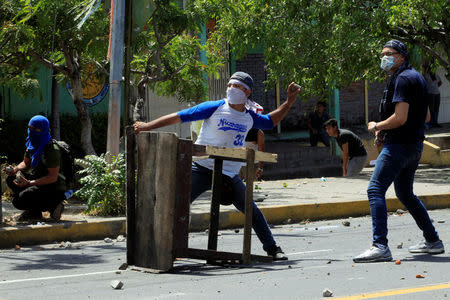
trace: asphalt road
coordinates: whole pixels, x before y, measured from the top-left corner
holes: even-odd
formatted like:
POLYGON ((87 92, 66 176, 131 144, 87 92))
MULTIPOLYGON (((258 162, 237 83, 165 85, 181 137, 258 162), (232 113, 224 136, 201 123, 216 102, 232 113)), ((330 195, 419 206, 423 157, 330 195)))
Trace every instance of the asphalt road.
MULTIPOLYGON (((289 256, 289 261, 267 264, 259 264, 243 267, 235 266, 227 267, 207 266, 200 261, 190 260, 176 261, 174 272, 164 274, 153 274, 132 270, 118 271, 118 267, 125 261, 126 247, 125 241, 108 243, 101 241, 73 243, 70 247, 63 247, 59 244, 54 244, 0 251, 0 299, 216 299, 320 299, 326 287, 334 293, 332 299, 354 296, 346 299, 450 299, 450 209, 429 212, 446 246, 445 254, 434 256, 409 254, 406 248, 422 239, 420 232, 409 214, 393 215, 389 218, 389 239, 394 261, 386 263, 354 264, 351 258, 369 248, 371 239, 371 221, 369 217, 276 226, 273 230, 277 241, 289 256), (120 280, 124 284, 121 290, 114 290, 110 284, 112 280, 120 280), (342 221, 349 221, 351 226, 344 226, 342 221), (398 266, 393 262, 398 259, 402 261, 398 266), (419 274, 425 278, 415 278, 419 274), (404 247, 398 249, 400 242, 404 247)), ((242 228, 237 234, 234 229, 221 231, 218 250, 239 252, 242 248, 242 228)), ((206 233, 193 233, 190 238, 190 247, 205 248, 207 237, 206 233)), ((254 254, 262 254, 261 245, 254 235, 252 246, 254 254)))

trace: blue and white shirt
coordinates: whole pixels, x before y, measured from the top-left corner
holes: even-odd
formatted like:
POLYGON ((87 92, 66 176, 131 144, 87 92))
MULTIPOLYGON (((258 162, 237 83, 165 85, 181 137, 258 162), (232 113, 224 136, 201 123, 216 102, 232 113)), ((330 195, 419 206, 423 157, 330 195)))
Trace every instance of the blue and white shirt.
MULTIPOLYGON (((236 110, 230 107, 227 101, 221 100, 204 102, 191 108, 180 111, 178 114, 182 122, 188 122, 200 120, 204 120, 196 144, 217 146, 221 147, 238 148, 244 147, 245 138, 248 132, 251 128, 255 128, 264 130, 273 128, 273 122, 269 114, 261 115, 246 109, 242 112, 236 110)), ((238 174, 243 162, 229 161, 223 161, 223 174, 232 177, 238 174)), ((196 162, 200 165, 212 170, 214 165, 213 159, 204 159, 196 162)))

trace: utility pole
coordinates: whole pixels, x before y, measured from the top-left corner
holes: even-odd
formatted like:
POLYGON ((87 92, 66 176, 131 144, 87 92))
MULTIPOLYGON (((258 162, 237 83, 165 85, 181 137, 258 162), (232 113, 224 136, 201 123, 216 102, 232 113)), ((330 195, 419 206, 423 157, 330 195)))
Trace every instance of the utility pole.
POLYGON ((111 156, 116 156, 119 152, 120 128, 120 109, 121 103, 123 58, 124 50, 125 10, 125 0, 112 0, 113 4, 113 18, 112 31, 111 52, 110 75, 110 92, 109 103, 108 120, 107 143, 107 150, 111 156))

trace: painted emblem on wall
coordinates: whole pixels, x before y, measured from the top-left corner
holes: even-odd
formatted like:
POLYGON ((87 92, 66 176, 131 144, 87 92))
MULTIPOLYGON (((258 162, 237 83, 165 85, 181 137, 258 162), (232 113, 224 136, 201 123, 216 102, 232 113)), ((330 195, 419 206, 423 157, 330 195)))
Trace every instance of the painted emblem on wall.
MULTIPOLYGON (((94 74, 94 65, 86 65, 86 73, 87 75, 82 78, 82 83, 83 99, 84 103, 88 106, 93 106, 98 104, 104 99, 107 94, 109 89, 109 85, 107 81, 105 76, 97 76, 97 74, 94 74)), ((66 83, 66 87, 69 93, 72 95, 72 91, 70 83, 66 83)))

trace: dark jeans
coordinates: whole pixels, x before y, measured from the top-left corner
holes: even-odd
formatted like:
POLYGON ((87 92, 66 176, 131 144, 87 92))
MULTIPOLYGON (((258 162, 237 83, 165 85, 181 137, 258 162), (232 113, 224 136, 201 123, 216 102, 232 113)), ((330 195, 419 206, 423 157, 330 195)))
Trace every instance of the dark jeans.
MULTIPOLYGON (((56 191, 53 184, 41 186, 32 186, 24 188, 20 188, 13 183, 15 176, 9 176, 6 180, 7 185, 10 187, 14 194, 12 203, 14 207, 20 210, 25 210, 35 212, 41 212, 46 211, 53 212, 57 205, 65 199, 64 191, 56 191)), ((29 176, 25 175, 26 179, 31 179, 29 176)))
POLYGON ((310 143, 313 147, 317 146, 318 142, 320 141, 327 147, 331 146, 330 145, 329 137, 327 133, 323 130, 319 130, 317 134, 313 134, 312 130, 311 132, 310 130, 310 143))
POLYGON ((440 94, 428 94, 429 102, 429 108, 431 117, 429 123, 433 126, 434 124, 434 126, 438 124, 438 118, 440 103, 440 94))
POLYGON ((376 244, 388 245, 387 235, 388 231, 387 226, 387 210, 385 196, 386 192, 393 181, 397 198, 398 198, 411 214, 419 228, 423 231, 423 235, 428 242, 434 242, 440 239, 431 221, 426 208, 413 192, 413 186, 414 176, 417 169, 423 148, 423 142, 421 141, 414 144, 385 144, 377 159, 374 171, 367 190, 372 218, 373 234, 373 243, 376 244))
MULTIPOLYGON (((192 167, 191 203, 201 194, 207 190, 211 189, 212 183, 212 171, 199 165, 194 163, 192 167)), ((252 226, 259 239, 263 245, 263 248, 266 252, 269 247, 276 245, 273 236, 264 216, 255 203, 253 201, 253 207, 252 226)), ((245 192, 246 188, 240 177, 237 175, 232 178, 233 191, 234 197, 232 204, 239 210, 244 213, 245 211, 245 192)))

